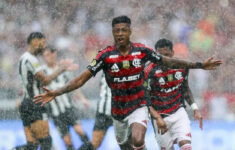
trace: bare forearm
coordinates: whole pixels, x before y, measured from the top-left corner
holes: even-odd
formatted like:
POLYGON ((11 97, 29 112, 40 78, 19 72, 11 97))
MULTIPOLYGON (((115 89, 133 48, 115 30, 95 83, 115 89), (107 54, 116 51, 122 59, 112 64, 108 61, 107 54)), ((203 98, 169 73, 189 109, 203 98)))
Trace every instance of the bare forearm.
POLYGON ((66 84, 66 85, 59 89, 54 91, 55 95, 57 96, 61 95, 65 93, 67 93, 79 88, 87 82, 92 76, 91 72, 88 70, 87 70, 80 75, 75 78, 66 84))
POLYGON ((48 75, 45 79, 43 83, 44 85, 48 85, 51 81, 57 78, 57 76, 64 72, 66 70, 64 68, 60 68, 58 69, 50 75, 48 75))
POLYGON ((200 64, 196 62, 195 64, 195 62, 191 62, 179 59, 166 57, 163 56, 162 59, 162 63, 170 68, 175 69, 199 69, 203 67, 201 66, 200 65, 200 64))
POLYGON ((43 85, 47 85, 53 80, 60 74, 66 70, 62 68, 58 68, 60 69, 57 69, 54 73, 50 75, 46 75, 43 71, 39 71, 38 74, 37 72, 35 76, 36 80, 40 81, 43 85))

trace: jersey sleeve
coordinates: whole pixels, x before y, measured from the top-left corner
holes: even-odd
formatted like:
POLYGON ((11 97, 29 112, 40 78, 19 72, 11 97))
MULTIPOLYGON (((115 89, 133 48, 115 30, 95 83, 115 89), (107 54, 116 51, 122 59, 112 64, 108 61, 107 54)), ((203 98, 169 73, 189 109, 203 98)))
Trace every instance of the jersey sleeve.
POLYGON ((158 64, 156 63, 160 63, 162 60, 162 55, 156 53, 153 49, 149 48, 146 48, 147 55, 147 59, 152 62, 158 64))
POLYGON ((39 64, 39 62, 37 58, 35 57, 30 57, 26 62, 27 69, 33 73, 34 76, 37 72, 38 72, 42 70, 42 68, 39 64))
POLYGON ((189 74, 189 69, 184 70, 186 71, 185 76, 185 80, 188 80, 189 74))
POLYGON ((91 72, 94 77, 97 73, 98 72, 102 69, 103 69, 104 63, 104 55, 101 50, 100 52, 99 50, 99 53, 97 55, 92 61, 90 65, 88 65, 87 69, 91 72))

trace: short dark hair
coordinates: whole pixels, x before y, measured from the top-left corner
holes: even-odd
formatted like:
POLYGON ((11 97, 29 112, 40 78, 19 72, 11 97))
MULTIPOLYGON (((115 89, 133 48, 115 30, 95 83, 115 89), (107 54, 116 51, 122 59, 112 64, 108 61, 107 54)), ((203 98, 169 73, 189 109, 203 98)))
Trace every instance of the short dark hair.
POLYGON ((131 19, 129 17, 125 16, 119 16, 114 18, 113 18, 112 22, 112 26, 113 28, 115 24, 123 23, 127 23, 130 27, 131 23, 131 19))
POLYGON ((46 37, 40 32, 33 32, 31 33, 30 34, 27 39, 27 43, 30 44, 32 40, 38 38, 36 39, 41 39, 46 37))
POLYGON ((173 50, 173 43, 169 40, 164 38, 159 40, 158 40, 155 45, 155 50, 157 50, 159 48, 169 47, 170 50, 173 50))

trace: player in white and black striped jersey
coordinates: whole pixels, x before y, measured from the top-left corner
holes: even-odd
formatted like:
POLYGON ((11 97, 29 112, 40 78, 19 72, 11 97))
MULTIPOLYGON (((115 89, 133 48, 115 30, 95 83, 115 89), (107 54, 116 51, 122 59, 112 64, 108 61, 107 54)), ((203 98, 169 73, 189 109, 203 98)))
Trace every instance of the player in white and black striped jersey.
MULTIPOLYGON (((69 127, 72 126, 83 142, 88 142, 88 138, 86 134, 83 130, 79 120, 78 114, 73 102, 72 97, 72 95, 68 93, 62 95, 55 98, 55 100, 49 103, 49 116, 51 116, 64 141, 66 145, 68 150, 74 150, 69 132, 69 127)), ((44 51, 43 54, 43 58, 46 64, 42 67, 42 69, 45 73, 45 74, 49 75, 55 71, 59 66, 58 67, 57 56, 57 52, 55 48, 51 47, 47 47, 44 51)), ((62 73, 49 84, 47 86, 48 89, 53 90, 63 86, 68 82, 71 77, 71 74, 67 71, 63 73, 62 73)), ((87 101, 81 93, 81 92, 77 91, 76 93, 78 93, 80 98, 84 104, 88 105, 87 101)), ((73 70, 77 69, 77 64, 71 64, 68 70, 72 71, 73 70)))
POLYGON ((49 132, 46 108, 33 103, 33 97, 38 94, 42 93, 42 85, 45 85, 49 83, 61 73, 65 71, 66 67, 65 66, 61 67, 54 71, 51 75, 47 76, 44 74, 39 65, 39 62, 36 56, 40 54, 44 50, 46 41, 45 42, 45 37, 42 33, 38 32, 32 32, 28 37, 27 42, 29 46, 27 51, 20 57, 19 64, 19 73, 21 78, 23 90, 23 98, 22 102, 20 106, 20 116, 23 122, 24 130, 27 142, 26 145, 19 146, 13 149, 20 150, 20 149, 35 150, 40 145, 41 149, 45 150, 49 150, 51 148, 52 142, 49 132))
POLYGON ((113 122, 111 116, 111 100, 112 94, 111 96, 111 91, 106 82, 104 74, 102 74, 102 76, 100 84, 100 99, 97 104, 97 109, 96 113, 95 124, 93 129, 93 133, 91 142, 87 143, 85 143, 81 146, 79 150, 93 150, 98 148, 101 144, 103 140, 107 130, 112 124, 113 122))

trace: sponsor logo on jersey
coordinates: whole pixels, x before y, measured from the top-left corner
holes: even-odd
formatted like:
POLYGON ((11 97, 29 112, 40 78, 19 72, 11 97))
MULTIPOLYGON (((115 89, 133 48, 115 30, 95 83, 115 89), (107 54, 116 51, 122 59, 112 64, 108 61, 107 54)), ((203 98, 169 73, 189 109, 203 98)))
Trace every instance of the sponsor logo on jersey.
POLYGON ((139 75, 135 75, 126 77, 116 78, 114 78, 114 82, 120 82, 131 81, 138 80, 140 76, 140 74, 137 74, 139 75))
POLYGON ((159 84, 162 85, 166 84, 165 83, 165 81, 163 77, 162 76, 159 80, 159 84))
POLYGON ((134 67, 135 65, 136 69, 137 67, 141 67, 141 59, 134 59, 132 63, 134 67))
POLYGON ((119 69, 117 64, 115 62, 111 68, 111 72, 119 72, 119 69))
POLYGON ((175 73, 175 77, 178 81, 179 80, 183 78, 182 73, 183 72, 177 72, 175 73))
POLYGON ((161 89, 161 92, 168 93, 173 91, 179 88, 182 84, 178 84, 178 85, 171 88, 165 89, 161 89))
POLYGON ((130 62, 127 60, 126 60, 122 62, 123 64, 123 68, 126 69, 130 68, 130 62))

